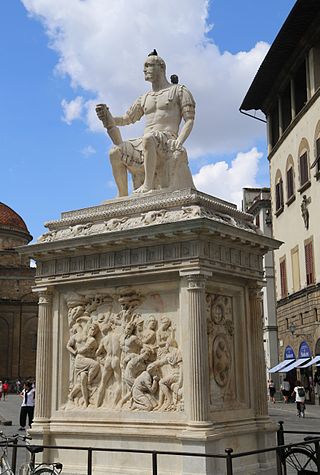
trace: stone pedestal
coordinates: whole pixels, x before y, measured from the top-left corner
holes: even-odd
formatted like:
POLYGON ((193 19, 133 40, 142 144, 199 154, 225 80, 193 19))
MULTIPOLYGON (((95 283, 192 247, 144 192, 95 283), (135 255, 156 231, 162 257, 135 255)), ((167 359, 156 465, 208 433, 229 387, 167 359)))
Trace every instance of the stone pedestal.
MULTIPOLYGON (((276 248, 279 243, 261 235, 252 222, 252 217, 239 211, 232 205, 194 190, 188 189, 170 193, 162 193, 113 200, 96 207, 63 213, 61 219, 47 224, 49 231, 35 244, 20 249, 37 260, 36 290, 40 291, 36 414, 32 435, 35 441, 56 445, 77 445, 97 447, 182 451, 223 454, 227 446, 239 451, 259 449, 275 442, 275 428, 267 416, 261 309, 258 292, 263 282, 262 256, 270 249, 276 248)), ((151 456, 94 453, 94 474, 150 474, 151 456)), ((225 465, 214 459, 159 456, 159 474, 176 475, 225 473, 225 465)), ((63 464, 66 475, 85 473, 86 454, 57 450, 55 455, 63 464)), ((236 461, 237 473, 274 473, 274 468, 265 457, 236 461)))

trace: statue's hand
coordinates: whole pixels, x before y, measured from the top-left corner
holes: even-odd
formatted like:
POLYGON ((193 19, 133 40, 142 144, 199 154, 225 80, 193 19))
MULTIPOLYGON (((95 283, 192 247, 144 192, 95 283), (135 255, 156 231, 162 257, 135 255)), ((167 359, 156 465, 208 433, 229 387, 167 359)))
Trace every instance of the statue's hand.
POLYGON ((173 152, 178 151, 182 151, 182 143, 178 140, 180 139, 169 139, 168 142, 169 149, 173 152))
POLYGON ((107 114, 108 108, 106 105, 107 104, 99 104, 97 105, 96 106, 96 112, 98 117, 103 123, 105 122, 107 118, 107 114))

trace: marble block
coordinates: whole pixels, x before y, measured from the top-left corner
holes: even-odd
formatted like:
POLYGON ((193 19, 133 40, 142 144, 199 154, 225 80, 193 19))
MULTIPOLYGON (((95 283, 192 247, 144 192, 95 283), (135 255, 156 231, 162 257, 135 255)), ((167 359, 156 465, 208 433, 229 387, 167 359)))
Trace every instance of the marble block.
MULTIPOLYGON (((280 243, 262 235, 249 216, 233 205, 190 188, 174 192, 160 192, 111 200, 94 207, 62 213, 60 220, 47 223, 48 231, 35 244, 20 248, 20 252, 37 260, 36 290, 39 294, 39 318, 37 360, 36 420, 30 433, 36 442, 48 444, 225 454, 226 447, 232 447, 236 451, 260 449, 274 443, 276 429, 267 415, 265 369, 262 332, 261 291, 263 284, 263 256, 268 250, 277 248, 280 243)), ((95 474, 150 474, 151 456, 96 452, 93 459, 95 474)), ((159 456, 159 473, 168 475, 225 473, 225 463, 215 459, 168 456, 159 456)), ((55 450, 55 455, 64 465, 64 474, 86 474, 86 454, 55 450)), ((237 473, 274 473, 274 467, 266 455, 235 461, 237 473)))

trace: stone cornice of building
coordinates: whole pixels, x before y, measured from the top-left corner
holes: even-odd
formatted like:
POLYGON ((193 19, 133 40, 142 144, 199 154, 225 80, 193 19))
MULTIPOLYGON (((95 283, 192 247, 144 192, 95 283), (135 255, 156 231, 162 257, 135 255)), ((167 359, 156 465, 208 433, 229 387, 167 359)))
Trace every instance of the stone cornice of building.
POLYGON ((283 133, 267 157, 270 162, 272 158, 276 153, 288 136, 298 123, 304 116, 309 110, 320 96, 320 87, 315 93, 291 122, 287 128, 283 133))
POLYGON ((281 299, 277 301, 277 308, 284 306, 289 303, 302 297, 308 296, 309 295, 320 290, 320 283, 316 283, 318 284, 313 284, 306 287, 294 293, 289 295, 288 297, 281 299))
POLYGON ((258 213, 261 209, 271 209, 271 199, 257 199, 257 200, 253 202, 251 206, 247 209, 247 213, 253 214, 254 215, 258 213))

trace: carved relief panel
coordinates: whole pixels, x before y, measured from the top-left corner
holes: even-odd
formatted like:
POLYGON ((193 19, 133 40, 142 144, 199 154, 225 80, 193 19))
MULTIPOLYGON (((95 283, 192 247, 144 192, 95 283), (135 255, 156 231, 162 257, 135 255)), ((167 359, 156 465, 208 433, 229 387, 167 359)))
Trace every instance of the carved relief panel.
POLYGON ((234 383, 234 340, 233 301, 231 296, 212 294, 206 294, 206 301, 207 306, 208 338, 209 369, 210 375, 210 405, 212 409, 220 408, 222 404, 230 403, 235 400, 234 383))
POLYGON ((96 292, 67 292, 64 297, 67 308, 67 314, 63 316, 68 320, 68 341, 66 345, 70 360, 68 401, 65 406, 66 411, 75 408, 102 408, 118 411, 126 410, 133 411, 183 411, 182 356, 178 340, 176 320, 178 301, 178 295, 145 292, 132 288, 123 288, 108 294, 96 292))

